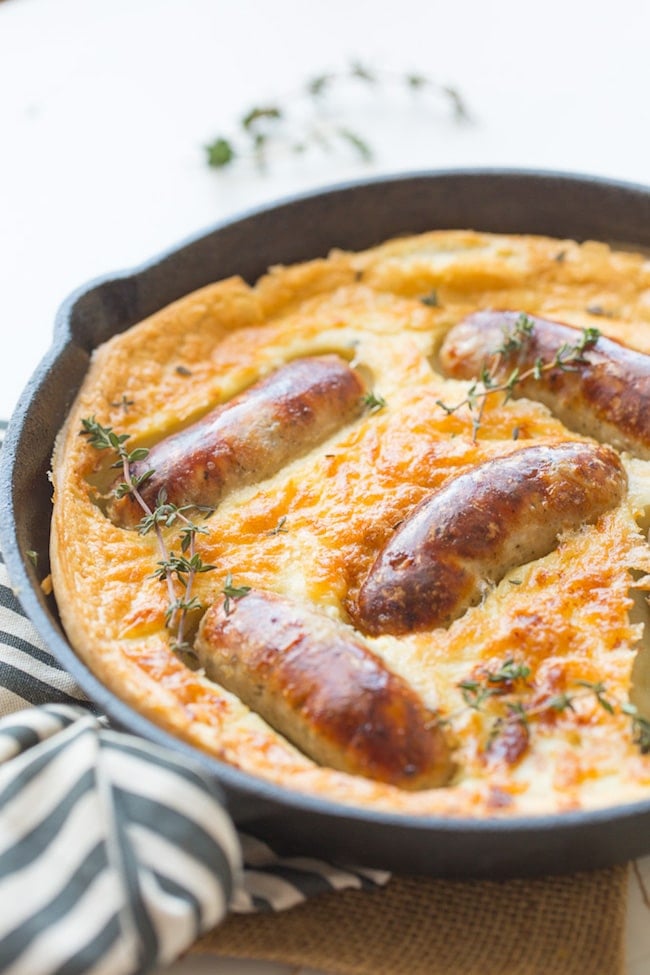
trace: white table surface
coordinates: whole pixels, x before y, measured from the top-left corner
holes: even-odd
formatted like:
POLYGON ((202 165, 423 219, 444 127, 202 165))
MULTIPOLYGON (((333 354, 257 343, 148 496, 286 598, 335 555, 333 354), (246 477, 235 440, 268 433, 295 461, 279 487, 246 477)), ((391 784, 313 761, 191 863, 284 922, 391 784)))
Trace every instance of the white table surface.
MULTIPOLYGON (((91 277, 139 262, 225 216, 293 192, 367 174, 460 166, 496 166, 558 169, 650 183, 650 4, 644 0, 591 0, 590 4, 551 0, 535 5, 513 0, 485 2, 426 0, 328 0, 322 3, 295 0, 4 0, 0 5, 0 325, 5 352, 0 359, 0 416, 8 415, 49 342, 55 309, 68 292, 91 277), (279 158, 265 176, 246 163, 220 173, 205 166, 203 146, 219 134, 236 131, 237 121, 250 106, 275 102, 320 73, 344 69, 354 57, 377 69, 420 73, 459 89, 472 109, 473 125, 458 126, 441 107, 411 107, 401 92, 351 92, 343 107, 347 124, 363 133, 376 150, 375 161, 364 165, 350 152, 279 158)), ((650 915, 635 881, 631 881, 628 938, 628 975, 646 975, 650 967, 650 915)), ((201 958, 184 960, 167 971, 180 975, 289 975, 288 966, 201 958)), ((650 857, 641 866, 650 887, 650 857)))

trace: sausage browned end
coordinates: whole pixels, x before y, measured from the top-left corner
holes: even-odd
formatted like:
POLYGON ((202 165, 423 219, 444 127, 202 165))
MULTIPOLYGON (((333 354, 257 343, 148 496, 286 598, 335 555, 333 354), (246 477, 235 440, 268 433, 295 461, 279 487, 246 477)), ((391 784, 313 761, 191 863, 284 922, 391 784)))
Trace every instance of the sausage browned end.
POLYGON ((547 555, 555 546, 560 533, 594 521, 621 501, 626 491, 626 475, 618 454, 611 447, 575 441, 524 448, 502 458, 494 459, 458 476, 419 504, 391 538, 377 558, 361 588, 353 616, 360 628, 370 634, 399 634, 445 626, 479 601, 489 586, 499 581, 509 569, 547 555))
MULTIPOLYGON (((512 395, 538 400, 546 405, 568 428, 650 460, 650 356, 630 349, 601 335, 595 344, 584 351, 582 363, 572 364, 569 369, 556 368, 543 373, 538 379, 531 377, 516 384, 512 395)), ((482 311, 471 315, 450 330, 441 348, 439 365, 451 377, 468 379, 479 376, 484 365, 494 362, 493 353, 503 342, 504 330, 511 332, 519 316, 517 312, 482 311)), ((495 372, 498 379, 505 380, 517 366, 521 373, 533 367, 536 361, 551 362, 562 345, 574 346, 581 336, 581 329, 527 315, 533 323, 533 330, 518 350, 497 362, 495 372)))
MULTIPOLYGON (((303 455, 361 413, 365 388, 360 376, 342 359, 334 354, 293 360, 227 403, 218 407, 187 428, 162 440, 151 448, 146 459, 133 464, 130 470, 135 478, 151 468, 155 473, 142 484, 140 492, 145 502, 153 507, 161 489, 165 489, 169 501, 175 504, 192 504, 214 506, 230 491, 272 476, 289 462, 303 455)), ((116 520, 128 523, 141 518, 141 512, 131 497, 112 503, 110 513, 116 520)))
POLYGON ((452 772, 450 749, 434 713, 427 709, 414 691, 342 623, 276 594, 254 590, 225 608, 221 602, 211 605, 202 621, 195 646, 207 676, 231 691, 318 764, 412 790, 445 784, 452 772))

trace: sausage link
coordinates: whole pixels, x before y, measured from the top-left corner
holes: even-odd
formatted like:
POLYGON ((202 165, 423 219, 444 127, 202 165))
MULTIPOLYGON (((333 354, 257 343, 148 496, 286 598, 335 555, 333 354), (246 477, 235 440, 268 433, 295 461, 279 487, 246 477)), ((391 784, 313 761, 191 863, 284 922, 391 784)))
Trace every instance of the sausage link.
MULTIPOLYGON (((572 364, 569 369, 554 368, 536 379, 531 377, 516 384, 512 395, 538 400, 543 403, 570 429, 645 459, 650 459, 650 356, 630 349, 601 335, 595 344, 584 351, 581 363, 572 364)), ((520 313, 483 311, 471 315, 450 330, 441 348, 439 365, 447 375, 457 378, 475 378, 503 341, 504 331, 511 331, 520 313)), ((536 361, 552 362, 562 345, 574 346, 581 334, 579 329, 528 315, 534 325, 532 332, 517 351, 498 360, 495 371, 498 379, 505 380, 517 366, 522 373, 534 366, 536 361)))
MULTIPOLYGON (((140 494, 152 508, 162 488, 168 499, 171 503, 216 506, 228 492, 271 476, 289 462, 303 455, 361 413, 365 388, 360 376, 335 354, 297 359, 283 366, 229 402, 218 407, 189 427, 162 440, 150 449, 147 460, 134 463, 130 471, 135 478, 151 468, 155 473, 142 484, 140 494)), ((109 512, 118 522, 131 523, 142 515, 131 497, 114 502, 109 512)))
POLYGON ((575 441, 520 449, 510 455, 483 463, 467 473, 460 474, 418 505, 380 553, 362 586, 352 615, 361 629, 370 634, 400 634, 447 625, 480 600, 490 584, 498 582, 510 568, 537 559, 552 551, 560 533, 592 522, 621 501, 626 489, 626 475, 618 455, 611 447, 575 441))
POLYGON ((222 603, 214 603, 204 615, 195 645, 208 677, 230 690, 305 753, 320 764, 412 790, 441 785, 447 781, 453 769, 448 744, 434 713, 428 710, 415 692, 343 624, 276 594, 254 590, 225 609, 222 603))

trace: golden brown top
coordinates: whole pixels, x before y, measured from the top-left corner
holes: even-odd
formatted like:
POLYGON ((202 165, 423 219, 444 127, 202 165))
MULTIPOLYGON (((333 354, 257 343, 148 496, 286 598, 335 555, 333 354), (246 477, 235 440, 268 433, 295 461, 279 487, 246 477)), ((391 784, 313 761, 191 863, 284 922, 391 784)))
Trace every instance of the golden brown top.
MULTIPOLYGON (((449 624, 413 632, 356 635, 447 724, 455 743, 456 776, 445 787, 413 792, 314 764, 238 699, 174 653, 168 626, 169 593, 154 573, 160 557, 154 536, 112 523, 105 494, 114 476, 108 456, 79 435, 82 419, 90 417, 129 436, 128 447, 150 447, 193 424, 296 359, 334 356, 347 363, 375 398, 321 441, 254 483, 242 483, 224 496, 195 539, 203 561, 217 568, 197 575, 194 593, 204 606, 222 599, 227 584, 282 594, 345 623, 378 554, 417 506, 458 477, 523 448, 584 440, 535 400, 490 394, 474 409, 464 401, 474 381, 446 377, 438 367, 439 348, 450 329, 476 310, 507 309, 581 328, 594 327, 630 348, 650 355, 650 265, 639 255, 611 251, 602 244, 448 230, 391 242, 361 254, 333 253, 329 259, 270 271, 254 288, 235 278, 209 286, 171 305, 99 348, 55 449, 52 567, 56 598, 70 642, 108 686, 148 717, 226 761, 288 787, 353 804, 416 813, 485 816, 602 806, 650 794, 650 760, 634 741, 636 731, 621 704, 644 701, 646 663, 638 650, 647 609, 642 598, 631 614, 634 594, 649 587, 650 552, 640 524, 650 509, 650 471, 647 461, 622 453, 628 484, 623 501, 577 527, 565 528, 549 553, 506 568, 502 578, 485 585, 481 600, 449 624)), ((177 548, 177 525, 163 531, 177 548)))

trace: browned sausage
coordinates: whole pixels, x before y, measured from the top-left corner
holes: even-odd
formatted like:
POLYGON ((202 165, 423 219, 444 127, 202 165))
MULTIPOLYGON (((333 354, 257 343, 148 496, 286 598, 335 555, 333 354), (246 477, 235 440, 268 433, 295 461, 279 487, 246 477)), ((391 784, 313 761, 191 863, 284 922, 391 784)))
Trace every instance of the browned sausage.
POLYGON ((510 568, 537 559, 550 552, 556 544, 559 533, 590 523, 622 500, 626 489, 626 475, 618 455, 611 447, 575 441, 524 448, 502 458, 492 460, 454 478, 435 493, 422 501, 393 535, 376 560, 362 586, 353 615, 360 628, 373 635, 385 633, 398 634, 444 626, 460 616, 468 607, 477 603, 490 586, 500 580, 510 568))
MULTIPOLYGON (((226 493, 236 488, 260 481, 274 474, 290 461, 301 456, 360 414, 363 408, 364 384, 358 374, 342 359, 334 354, 293 360, 229 402, 216 408, 200 420, 177 434, 167 437, 152 447, 147 458, 132 465, 132 474, 135 478, 151 468, 155 473, 142 484, 141 496, 153 508, 161 488, 165 489, 169 501, 175 504, 217 505, 226 493)), ((128 497, 112 504, 111 515, 126 524, 140 518, 142 514, 133 500, 128 497)))
MULTIPOLYGON (((512 394, 542 401, 570 429, 629 452, 641 458, 650 459, 650 356, 632 350, 601 335, 594 345, 585 349, 582 363, 571 364, 569 369, 553 368, 538 378, 531 377, 517 383, 512 394)), ((441 348, 440 365, 447 375, 458 378, 478 377, 484 364, 491 365, 493 352, 503 344, 504 331, 512 330, 519 316, 516 312, 483 311, 473 314, 450 330, 441 348)), ((521 373, 533 367, 536 361, 551 362, 562 345, 575 346, 582 330, 528 315, 533 324, 532 333, 514 353, 501 357, 496 367, 496 376, 503 381, 518 367, 521 373)))
POLYGON ((435 714, 427 709, 413 690, 395 674, 345 625, 283 596, 255 590, 226 607, 221 603, 213 604, 203 618, 195 646, 208 677, 231 691, 317 763, 412 790, 444 784, 452 772, 450 750, 435 714))

